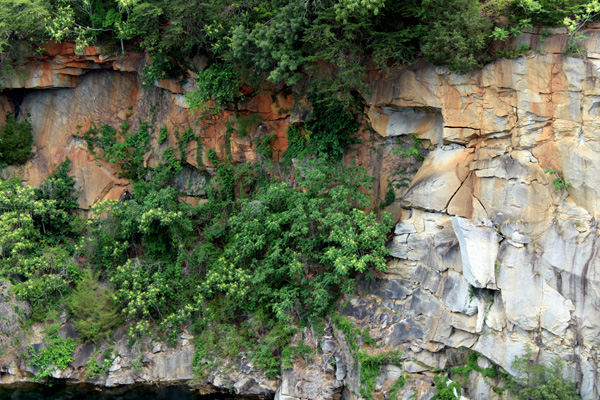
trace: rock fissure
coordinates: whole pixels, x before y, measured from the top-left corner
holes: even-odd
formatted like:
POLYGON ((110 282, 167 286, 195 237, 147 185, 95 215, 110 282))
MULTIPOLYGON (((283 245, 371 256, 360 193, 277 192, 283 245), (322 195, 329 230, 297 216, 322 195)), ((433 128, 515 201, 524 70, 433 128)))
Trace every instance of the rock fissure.
MULTIPOLYGON (((366 139, 352 153, 379 179, 374 196, 383 200, 386 179, 409 162, 395 155, 389 138, 414 136, 432 141, 431 148, 402 198, 388 206, 398 222, 390 246, 394 257, 387 272, 363 287, 367 296, 349 296, 354 319, 371 328, 376 341, 403 352, 404 371, 415 378, 402 395, 415 388, 424 399, 433 389, 424 365, 442 369, 460 363, 462 348, 474 349, 510 372, 512 361, 530 346, 542 362, 559 355, 576 377, 584 400, 599 398, 598 353, 600 327, 597 220, 600 216, 600 151, 594 144, 600 140, 595 73, 600 61, 593 57, 585 61, 559 55, 557 38, 549 38, 546 54, 498 60, 475 73, 460 75, 423 63, 415 68, 389 72, 369 81, 368 120, 378 134, 372 141, 387 144, 372 152, 366 139), (542 168, 556 169, 571 187, 556 189, 542 168), (370 296, 387 310, 359 302, 370 296)), ((123 122, 129 104, 140 115, 149 115, 149 104, 160 98, 156 112, 158 124, 185 124, 189 115, 182 96, 190 87, 169 81, 158 82, 158 88, 140 89, 136 74, 144 57, 116 60, 92 54, 79 59, 57 57, 30 66, 29 77, 11 87, 31 88, 19 99, 3 91, 2 112, 26 110, 31 113, 36 155, 24 166, 6 168, 4 176, 18 176, 35 186, 67 155, 72 159, 81 208, 87 210, 100 199, 120 199, 129 187, 108 164, 91 159, 74 127, 96 120, 116 125, 123 122)), ((269 380, 240 355, 236 370, 211 372, 205 381, 216 387, 229 388, 240 394, 276 395, 279 400, 345 395, 344 399, 357 399, 361 380, 342 335, 334 328, 335 335, 322 339, 317 356, 302 367, 281 371, 281 380, 269 380)), ((103 384, 109 386, 144 381, 186 381, 192 379, 193 336, 180 337, 175 348, 152 347, 144 353, 140 373, 131 369, 134 352, 118 339, 118 353, 103 384)), ((264 124, 243 138, 231 134, 229 147, 233 163, 257 159, 251 139, 275 134, 273 155, 285 152, 288 140, 285 130, 292 117, 275 110, 294 106, 258 94, 244 103, 243 112, 260 114, 264 124)), ((205 149, 224 155, 226 123, 236 115, 227 109, 220 118, 202 122, 197 132, 205 149)), ((26 367, 0 359, 0 382, 28 380, 26 367)), ((57 378, 79 380, 88 357, 82 346, 76 350, 77 360, 72 369, 54 372, 57 378)), ((465 395, 475 399, 492 398, 491 389, 480 381, 468 382, 465 395)), ((399 374, 382 369, 376 388, 384 394, 399 374)), ((207 164, 206 151, 198 157, 190 152, 187 162, 197 168, 207 164)), ((186 191, 187 201, 200 201, 202 189, 186 191)), ((591 44, 600 39, 600 29, 589 30, 591 44)), ((146 160, 150 167, 161 155, 152 153, 146 160)), ((528 33, 524 41, 540 35, 528 33)), ((201 180, 187 175, 180 179, 201 180)))

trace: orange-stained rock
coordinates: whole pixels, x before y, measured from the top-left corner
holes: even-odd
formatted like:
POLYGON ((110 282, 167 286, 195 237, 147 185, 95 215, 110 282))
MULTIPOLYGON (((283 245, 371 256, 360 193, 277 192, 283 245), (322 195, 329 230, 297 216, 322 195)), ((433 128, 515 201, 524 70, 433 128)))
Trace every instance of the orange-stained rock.
MULTIPOLYGON (((348 159, 361 163, 377 178, 372 199, 380 203, 388 191, 389 182, 406 182, 406 166, 418 167, 415 157, 404 159, 393 150, 411 146, 412 134, 423 140, 422 147, 430 146, 465 155, 466 159, 447 161, 437 150, 432 153, 406 195, 407 199, 416 203, 441 199, 433 208, 467 217, 486 214, 481 210, 499 205, 493 197, 505 196, 503 201, 531 201, 541 207, 549 195, 545 185, 551 183, 541 171, 552 167, 573 184, 568 192, 571 199, 596 217, 600 217, 600 166, 595 160, 600 134, 600 87, 596 83, 600 60, 593 51, 600 42, 600 30, 595 28, 587 32, 588 60, 559 55, 567 34, 558 30, 542 42, 539 31, 529 31, 508 44, 514 47, 522 43, 537 44, 546 49, 544 54, 532 53, 516 59, 500 59, 473 73, 459 75, 421 61, 403 70, 378 71, 369 65, 366 115, 377 136, 365 130, 358 133, 364 143, 349 150, 348 159), (445 189, 433 195, 423 192, 416 197, 416 182, 431 182, 441 161, 444 169, 454 163, 454 169, 448 177, 436 179, 445 189), (537 181, 502 182, 521 170, 538 175, 537 181), (512 163, 506 157, 517 157, 518 163, 512 163)), ((87 129, 92 121, 118 127, 131 112, 131 130, 138 128, 139 119, 157 121, 152 144, 157 149, 144 160, 148 166, 158 166, 164 149, 177 146, 174 131, 192 129, 197 138, 188 145, 185 156, 188 163, 199 168, 212 167, 207 153, 212 149, 219 158, 229 157, 238 163, 256 160, 256 145, 271 135, 272 157, 277 161, 288 147, 286 130, 290 123, 302 123, 294 113, 294 98, 281 92, 253 92, 245 86, 246 99, 238 104, 237 111, 226 110, 204 119, 201 110, 190 110, 184 95, 194 87, 191 81, 183 85, 174 80, 159 82, 157 87, 142 89, 138 75, 147 57, 140 53, 101 55, 98 48, 88 48, 84 55, 74 55, 74 44, 49 42, 41 59, 32 58, 26 65, 28 76, 23 80, 15 79, 7 85, 13 88, 66 88, 62 90, 29 92, 22 103, 22 110, 31 114, 36 154, 25 166, 7 169, 32 184, 39 184, 57 163, 69 156, 83 188, 80 201, 84 208, 106 197, 115 198, 125 185, 116 166, 92 158, 81 139, 76 138, 78 124, 87 129), (238 118, 246 118, 250 113, 261 116, 245 134, 240 134, 238 118), (158 131, 163 125, 170 131, 166 142, 158 146, 158 131)), ((12 102, 5 96, 0 103, 0 115, 12 110, 12 102)), ((514 208, 513 217, 529 218, 528 210, 514 208)), ((392 188, 397 198, 404 196, 406 189, 392 188)), ((310 114, 310 103, 302 105, 310 114)))
POLYGON ((177 80, 173 79, 168 79, 164 80, 158 81, 158 87, 165 89, 172 93, 176 93, 178 94, 183 93, 183 91, 180 84, 177 80))
POLYGON ((241 102, 238 106, 240 110, 245 110, 254 113, 260 114, 264 119, 271 120, 285 118, 290 115, 294 103, 293 96, 289 95, 277 94, 274 100, 272 99, 270 94, 264 93, 259 93, 241 102))

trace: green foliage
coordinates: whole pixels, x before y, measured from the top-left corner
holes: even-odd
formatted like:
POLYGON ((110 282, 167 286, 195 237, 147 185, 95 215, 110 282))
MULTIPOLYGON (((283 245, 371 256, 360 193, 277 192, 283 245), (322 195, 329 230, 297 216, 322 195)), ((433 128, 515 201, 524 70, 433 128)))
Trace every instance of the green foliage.
POLYGON ((44 304, 49 307, 59 295, 68 291, 70 284, 80 276, 80 271, 72 260, 73 246, 62 242, 65 232, 55 232, 58 227, 67 226, 67 222, 71 217, 69 183, 61 180, 61 171, 59 167, 57 175, 51 176, 43 186, 60 188, 59 192, 67 196, 62 202, 54 198, 38 198, 34 189, 30 187, 25 187, 16 179, 0 182, 0 247, 2 254, 0 261, 0 275, 10 277, 14 284, 15 294, 28 300, 34 304, 44 304), (49 223, 47 230, 45 221, 49 223))
POLYGON ((450 382, 448 378, 444 376, 436 375, 434 378, 434 384, 436 388, 436 392, 433 398, 435 400, 458 400, 461 396, 461 385, 457 382, 450 382))
POLYGON ((62 370, 67 368, 69 363, 74 361, 73 353, 77 344, 73 339, 62 339, 58 334, 59 326, 55 325, 48 328, 44 342, 46 347, 40 350, 37 354, 33 346, 29 346, 27 353, 25 355, 28 359, 28 364, 39 369, 35 376, 36 381, 42 381, 50 377, 55 367, 62 370))
POLYGON ((172 56, 160 50, 156 51, 149 50, 149 54, 151 58, 151 62, 145 65, 142 70, 142 87, 152 87, 156 81, 181 77, 184 72, 182 68, 175 61, 172 56))
POLYGON ((308 143, 309 138, 308 135, 304 134, 298 126, 289 125, 287 129, 288 146, 286 150, 282 156, 283 164, 291 165, 293 159, 295 158, 302 159, 311 152, 308 143))
POLYGON ((500 377, 505 380, 509 380, 511 376, 501 371, 497 365, 493 364, 489 367, 485 368, 480 367, 477 361, 481 355, 476 352, 469 353, 467 365, 459 367, 452 368, 451 372, 459 377, 466 382, 470 373, 473 371, 479 372, 484 379, 500 377))
POLYGON ((79 208, 75 191, 75 179, 68 175, 71 169, 71 162, 68 157, 63 162, 59 164, 51 174, 44 181, 40 186, 34 190, 36 199, 45 202, 52 202, 58 212, 50 213, 45 213, 36 219, 36 224, 41 226, 42 232, 47 236, 57 239, 73 236, 75 232, 75 225, 72 216, 75 211, 79 208))
POLYGON ((513 0, 509 5, 514 14, 510 16, 517 20, 527 18, 536 24, 545 26, 558 27, 562 26, 566 19, 581 12, 593 2, 582 0, 531 0, 519 1, 513 0))
POLYGON ((312 150, 316 155, 330 157, 336 160, 340 160, 348 146, 352 144, 360 143, 360 140, 354 136, 358 126, 355 115, 339 101, 334 99, 316 99, 311 117, 306 123, 306 128, 310 132, 309 139, 309 144, 312 150))
POLYGON ((572 186, 570 182, 566 182, 565 179, 558 174, 557 170, 548 168, 547 167, 544 171, 544 172, 550 175, 554 175, 555 179, 553 180, 553 184, 557 190, 558 189, 568 188, 572 186))
POLYGON ((100 285, 97 276, 94 276, 90 271, 86 271, 78 282, 68 302, 69 309, 73 315, 73 322, 82 339, 86 341, 99 342, 107 338, 118 321, 118 314, 112 300, 112 292, 107 288, 100 285))
POLYGON ((226 199, 230 201, 234 200, 235 196, 235 186, 234 171, 232 166, 230 160, 219 160, 214 150, 209 150, 208 157, 211 161, 215 167, 217 180, 216 181, 220 187, 220 188, 226 199))
MULTIPOLYGON (((342 332, 350 350, 358 362, 360 367, 360 382, 361 384, 360 395, 367 400, 372 400, 376 385, 376 379, 381 373, 381 367, 387 364, 392 364, 401 365, 401 353, 399 350, 377 353, 379 354, 370 354, 362 349, 356 340, 364 334, 358 327, 354 325, 350 319, 339 314, 332 315, 332 323, 342 332)), ((372 341, 367 329, 365 329, 364 338, 365 345, 371 345, 372 341)), ((403 385, 402 381, 399 379, 394 386, 399 389, 396 385, 403 385)))
POLYGON ((41 39, 45 32, 45 19, 50 15, 50 3, 46 0, 0 0, 0 36, 0 82, 11 75, 14 75, 14 69, 11 64, 19 59, 26 51, 24 51, 32 42, 41 39))
POLYGON ((574 382, 564 379, 562 373, 564 366, 564 361, 557 357, 553 359, 548 367, 532 362, 533 355, 530 349, 524 356, 515 358, 512 366, 517 372, 518 376, 512 380, 508 386, 509 392, 518 400, 534 399, 541 400, 572 400, 581 399, 578 393, 576 384, 574 382))
POLYGON ((96 380, 102 376, 106 376, 114 360, 114 357, 111 349, 107 349, 99 358, 99 356, 96 348, 94 352, 87 362, 84 375, 86 380, 96 380))
MULTIPOLYGON (((115 297, 123 312, 128 318, 137 322, 131 326, 130 334, 149 335, 149 321, 154 320, 159 321, 159 327, 178 326, 188 318, 191 309, 184 304, 190 304, 196 279, 186 275, 183 271, 184 266, 194 262, 196 242, 191 235, 193 228, 193 221, 187 214, 188 206, 177 201, 177 191, 173 188, 169 187, 162 189, 151 189, 140 201, 117 202, 105 202, 93 207, 91 211, 101 218, 90 221, 92 236, 96 238, 92 245, 92 260, 97 266, 106 268, 111 282, 115 287, 115 297), (134 247, 137 251, 138 258, 127 258, 127 252, 134 247)), ((176 330, 170 329, 169 334, 177 335, 176 330)))
POLYGON ((289 345, 285 346, 281 352, 281 368, 286 369, 291 369, 296 358, 300 356, 307 358, 313 353, 313 349, 310 346, 304 345, 297 346, 289 345))
POLYGON ((210 67, 198 73, 196 90, 186 95, 186 100, 190 108, 194 109, 210 107, 205 103, 213 99, 217 105, 222 107, 242 97, 239 87, 241 83, 238 75, 232 64, 220 63, 213 63, 210 67))
POLYGON ((301 77, 297 72, 303 61, 302 54, 299 48, 299 39, 306 21, 304 5, 300 2, 293 1, 279 7, 269 20, 264 22, 258 22, 249 28, 241 24, 237 25, 231 32, 231 57, 239 62, 250 61, 258 71, 270 71, 267 77, 268 81, 277 82, 284 81, 289 84, 294 84, 301 77))
POLYGON ((250 131, 258 126, 263 119, 260 114, 256 113, 251 113, 249 114, 239 114, 236 116, 237 120, 237 124, 236 131, 239 137, 245 137, 250 131))
POLYGON ((600 2, 597 0, 587 1, 587 2, 572 0, 571 1, 563 0, 569 4, 569 11, 564 18, 564 25, 568 28, 570 39, 567 50, 567 54, 577 56, 585 56, 585 51, 582 47, 582 42, 586 37, 580 31, 586 24, 600 16, 600 2))
POLYGON ((180 133, 178 126, 174 131, 174 135, 177 141, 177 145, 179 153, 179 158, 182 162, 186 163, 187 155, 186 150, 188 146, 192 141, 196 139, 195 135, 191 127, 189 127, 180 133))
POLYGON ((143 85, 150 86, 156 80, 185 77, 184 67, 198 73, 198 91, 188 97, 191 105, 198 107, 210 98, 221 104, 232 102, 241 97, 238 90, 241 82, 249 79, 239 72, 252 70, 269 82, 293 84, 309 72, 311 92, 330 93, 345 101, 351 98, 350 91, 364 89, 367 59, 372 58, 380 68, 409 64, 421 54, 434 63, 447 65, 460 74, 476 68, 491 59, 487 46, 489 39, 505 40, 522 30, 523 24, 542 26, 568 26, 575 44, 578 33, 586 22, 596 19, 600 8, 597 0, 493 0, 485 2, 474 0, 404 0, 268 1, 250 0, 242 2, 231 0, 91 0, 2 0, 3 14, 0 18, 0 46, 2 69, 6 70, 19 53, 20 46, 48 39, 75 41, 77 54, 83 54, 87 45, 100 43, 124 52, 129 49, 146 51, 152 60, 143 67, 143 85), (193 57, 199 54, 209 54, 212 64, 203 71, 193 57), (508 17, 509 25, 493 29, 492 24, 501 17, 508 17))
POLYGON ((16 164, 24 164, 31 155, 31 150, 33 142, 33 137, 31 124, 25 119, 20 122, 18 122, 14 114, 8 112, 4 126, 0 130, 0 162, 11 165, 16 164))
POLYGON ((276 135, 268 135, 261 138, 257 137, 254 142, 256 150, 256 153, 263 157, 263 159, 268 160, 272 160, 273 157, 271 144, 276 137, 276 135))
POLYGON ((398 154, 403 158, 415 156, 416 161, 421 162, 424 160, 424 152, 422 148, 422 139, 418 138, 414 133, 411 137, 411 142, 408 146, 401 149, 399 148, 394 149, 392 153, 395 155, 398 154))
POLYGON ((524 44, 520 44, 518 48, 517 49, 507 50, 498 50, 497 53, 498 57, 502 57, 511 59, 520 57, 526 54, 531 51, 531 47, 528 45, 524 44))
POLYGON ((139 128, 134 132, 130 132, 131 125, 128 121, 124 121, 119 130, 107 125, 103 125, 99 128, 92 122, 89 130, 82 134, 82 138, 86 141, 89 152, 98 157, 111 163, 119 165, 122 171, 120 176, 130 179, 139 179, 144 175, 145 171, 143 167, 144 157, 151 148, 150 144, 151 134, 151 128, 148 122, 139 121, 139 128), (96 149, 100 149, 101 153, 97 153, 96 149))
POLYGON ((398 400, 398 399, 397 395, 400 390, 401 389, 405 386, 406 382, 406 378, 404 376, 400 376, 388 391, 388 395, 391 400, 398 400))
POLYGON ((381 368, 387 364, 401 364, 401 352, 397 350, 374 355, 369 354, 365 352, 357 352, 356 357, 360 365, 361 389, 360 393, 362 397, 368 400, 373 399, 373 393, 375 392, 376 380, 381 373, 381 368))
POLYGON ((227 308, 231 306, 225 299, 209 302, 209 313, 216 313, 213 318, 206 318, 202 321, 210 321, 207 326, 202 327, 196 341, 196 351, 193 364, 196 374, 201 376, 210 368, 215 366, 214 361, 209 361, 218 357, 231 363, 243 352, 251 359, 253 366, 261 369, 268 377, 275 377, 280 374, 281 368, 289 369, 297 357, 307 357, 314 351, 307 345, 290 345, 291 336, 297 332, 296 328, 286 323, 277 323, 271 326, 270 322, 264 320, 257 314, 237 326, 222 313, 229 315, 227 308))
POLYGON ((361 334, 361 330, 352 323, 349 318, 348 318, 336 313, 332 317, 332 323, 340 330, 341 330, 351 351, 355 353, 359 351, 360 347, 357 341, 361 334))
POLYGON ((159 133, 158 144, 160 145, 164 143, 167 139, 168 135, 168 131, 166 127, 164 126, 160 128, 159 133))
MULTIPOLYGON (((231 158, 219 159, 214 151, 208 154, 215 167, 216 177, 207 188, 207 201, 200 206, 193 207, 180 202, 178 191, 168 183, 181 170, 189 143, 196 139, 191 129, 173 131, 178 143, 164 150, 160 165, 154 168, 144 167, 142 162, 153 127, 140 121, 140 131, 131 133, 126 122, 119 131, 109 126, 93 127, 83 136, 94 155, 118 165, 133 181, 133 198, 121 201, 107 201, 94 206, 85 232, 73 229, 69 234, 81 241, 73 248, 65 245, 66 236, 57 238, 44 226, 67 220, 76 207, 68 160, 59 166, 46 184, 36 190, 24 187, 17 180, 1 183, 0 243, 3 252, 1 274, 19 279, 15 286, 17 293, 36 304, 69 292, 78 280, 68 303, 76 326, 84 339, 98 342, 107 338, 118 319, 112 303, 121 311, 133 339, 158 332, 168 340, 175 340, 180 328, 193 317, 204 329, 201 334, 209 342, 199 346, 199 354, 208 357, 218 349, 209 343, 221 343, 225 355, 232 360, 244 348, 257 367, 273 376, 310 351, 301 345, 289 345, 296 328, 292 324, 326 314, 342 292, 350 292, 353 286, 351 275, 386 269, 386 234, 392 225, 391 217, 384 213, 382 221, 360 209, 369 207, 369 179, 362 168, 331 164, 327 157, 298 165, 292 184, 269 175, 268 161, 234 167, 231 158), (93 270, 83 273, 72 260, 82 252, 90 261, 93 270), (223 328, 245 324, 244 332, 223 328), (99 279, 109 282, 110 289, 99 284, 99 279)), ((258 144, 267 159, 271 137, 265 137, 258 144)), ((90 366, 90 374, 101 373, 98 365, 90 366)), ((349 129, 346 121, 339 132, 349 129)))
POLYGON ((260 309, 282 321, 290 320, 289 311, 294 309, 315 315, 321 314, 329 309, 339 292, 351 290, 351 280, 347 277, 352 271, 365 272, 371 268, 384 270, 387 253, 385 246, 385 233, 392 224, 387 214, 383 223, 351 205, 368 206, 368 197, 357 190, 365 184, 366 177, 363 169, 334 167, 326 164, 311 163, 306 165, 297 176, 301 192, 284 183, 271 183, 260 189, 252 199, 240 200, 240 212, 229 218, 230 239, 219 262, 211 266, 200 288, 206 297, 211 297, 217 289, 249 311, 260 309))
POLYGON ((423 3, 427 6, 427 14, 431 21, 428 27, 427 33, 423 36, 421 49, 426 59, 436 65, 447 65, 450 70, 460 73, 465 73, 482 66, 488 57, 485 53, 488 43, 491 30, 491 22, 482 15, 477 0, 427 0, 423 3))
POLYGON ((363 16, 367 15, 371 13, 377 15, 382 7, 383 8, 385 1, 383 0, 369 0, 365 1, 353 0, 341 0, 334 6, 336 13, 336 18, 339 20, 347 20, 349 16, 357 14, 363 16))
MULTIPOLYGON (((509 375, 494 364, 486 368, 480 367, 477 360, 481 355, 475 352, 470 353, 467 364, 463 366, 452 368, 451 373, 465 383, 473 371, 478 372, 486 381, 491 378, 499 378, 504 383, 499 387, 491 387, 499 395, 508 390, 510 397, 518 400, 535 399, 543 400, 548 399, 572 400, 580 399, 575 383, 563 378, 562 371, 564 367, 564 362, 558 358, 554 358, 547 367, 533 362, 533 352, 528 348, 525 355, 516 358, 511 366, 516 372, 516 376, 509 375)), ((448 386, 448 377, 437 376, 435 382, 436 386, 439 399, 455 399, 452 388, 454 386, 460 395, 460 386, 457 381, 448 386)))

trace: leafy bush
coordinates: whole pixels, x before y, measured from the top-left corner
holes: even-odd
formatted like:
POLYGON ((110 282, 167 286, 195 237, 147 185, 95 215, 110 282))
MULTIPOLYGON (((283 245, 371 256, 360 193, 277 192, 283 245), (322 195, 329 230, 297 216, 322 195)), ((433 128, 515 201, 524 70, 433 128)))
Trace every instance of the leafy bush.
POLYGON ((88 380, 95 380, 103 376, 107 375, 112 364, 114 360, 115 355, 113 355, 112 349, 106 349, 99 359, 97 352, 97 349, 95 349, 93 355, 87 360, 84 377, 88 380))
POLYGON ((45 213, 36 220, 36 224, 41 225, 41 230, 46 235, 58 239, 70 236, 74 233, 74 222, 72 215, 79 207, 74 187, 75 185, 75 179, 68 175, 71 169, 71 161, 68 157, 66 160, 59 164, 56 168, 35 191, 35 195, 36 199, 49 203, 53 203, 58 211, 63 212, 45 213))
POLYGON ((532 361, 533 355, 529 349, 524 356, 515 358, 512 366, 517 372, 517 377, 513 379, 508 387, 511 394, 515 396, 515 399, 522 400, 532 399, 541 400, 572 400, 581 399, 578 393, 577 387, 574 382, 564 379, 562 374, 564 367, 564 362, 558 357, 554 358, 549 365, 545 366, 539 364, 532 361))
POLYGON ((366 272, 371 268, 382 270, 386 268, 385 234, 391 225, 391 219, 386 213, 383 222, 353 206, 369 206, 368 196, 360 192, 359 188, 369 185, 364 169, 335 167, 329 164, 313 162, 305 165, 297 175, 300 191, 282 182, 273 182, 260 189, 252 199, 240 200, 240 211, 229 218, 228 224, 230 231, 229 240, 219 261, 211 265, 201 286, 202 293, 209 298, 217 292, 223 293, 241 308, 253 312, 259 309, 281 321, 289 321, 293 310, 310 315, 319 315, 327 311, 341 291, 352 291, 351 271, 366 272))
POLYGON ((33 140, 32 128, 30 123, 26 120, 18 122, 14 114, 8 112, 4 126, 0 129, 0 161, 10 165, 17 164, 24 164, 31 155, 33 140))
POLYGON ((35 190, 30 187, 24 187, 18 179, 12 179, 8 181, 0 181, 0 247, 2 254, 0 261, 0 275, 12 278, 16 294, 34 304, 51 303, 61 294, 69 290, 69 285, 79 277, 80 271, 72 260, 73 247, 58 240, 52 230, 45 230, 44 221, 49 221, 55 227, 72 218, 68 211, 61 208, 61 203, 55 199, 37 199, 35 190))
POLYGON ((361 143, 354 135, 359 126, 355 116, 344 104, 337 100, 333 99, 326 99, 316 98, 314 104, 314 108, 310 118, 306 123, 306 128, 310 132, 309 141, 309 145, 314 153, 321 156, 327 156, 339 161, 350 144, 361 143))
POLYGON ((118 321, 118 314, 112 300, 112 292, 107 288, 100 285, 97 276, 94 276, 90 271, 86 271, 78 282, 75 289, 71 295, 68 304, 70 310, 74 317, 73 322, 82 339, 94 342, 99 342, 107 338, 118 321))
POLYGON ((536 24, 544 26, 559 27, 563 26, 564 21, 566 17, 571 17, 579 11, 583 9, 587 1, 583 0, 550 0, 520 1, 514 0, 510 2, 510 9, 514 14, 510 16, 516 20, 525 19, 529 19, 536 24))
POLYGON ((242 24, 237 25, 231 32, 230 57, 244 65, 249 60, 258 71, 270 71, 266 79, 272 82, 279 82, 284 81, 290 85, 296 83, 300 77, 298 70, 303 61, 302 53, 299 44, 299 39, 306 22, 306 7, 300 2, 291 2, 287 4, 279 6, 269 19, 264 22, 260 21, 249 28, 242 24))
POLYGON ((309 139, 308 135, 304 134, 299 127, 295 126, 289 125, 287 129, 288 146, 286 150, 282 155, 283 163, 289 165, 292 163, 292 159, 295 158, 303 159, 306 155, 310 154, 310 148, 308 144, 309 139))
POLYGON ((433 398, 435 400, 456 400, 460 398, 462 390, 460 384, 457 382, 450 382, 448 378, 444 376, 437 375, 434 377, 434 381, 436 392, 433 398))
POLYGON ((206 107, 205 103, 212 99, 220 106, 224 106, 233 101, 240 98, 241 94, 239 88, 240 84, 239 77, 232 64, 213 63, 210 67, 198 73, 197 82, 197 89, 186 96, 186 101, 192 109, 206 107))
POLYGON ((482 15, 477 0, 427 0, 427 14, 431 22, 426 33, 422 39, 421 49, 426 59, 436 65, 446 65, 453 71, 460 73, 466 73, 481 66, 489 58, 485 53, 488 44, 491 31, 491 22, 482 15))
POLYGON ((73 353, 77 345, 73 339, 62 339, 58 334, 59 326, 54 324, 47 330, 44 342, 46 347, 40 350, 37 354, 33 346, 29 346, 28 351, 25 355, 28 359, 28 364, 39 369, 35 376, 36 381, 42 381, 50 377, 55 367, 62 370, 67 368, 69 363, 74 361, 73 353))

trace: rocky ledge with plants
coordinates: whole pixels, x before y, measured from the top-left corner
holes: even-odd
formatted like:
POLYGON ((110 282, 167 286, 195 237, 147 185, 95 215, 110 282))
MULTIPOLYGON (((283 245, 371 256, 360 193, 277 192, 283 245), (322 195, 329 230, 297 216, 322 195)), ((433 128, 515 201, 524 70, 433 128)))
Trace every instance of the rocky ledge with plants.
POLYGON ((596 252, 599 187, 597 74, 600 62, 594 46, 600 35, 593 22, 600 8, 596 1, 365 1, 239 2, 219 1, 21 1, 2 2, 0 36, 4 89, 0 94, 0 162, 3 166, 0 193, 0 383, 63 380, 111 386, 145 382, 185 381, 203 391, 225 390, 287 399, 372 398, 537 398, 598 398, 597 349, 600 326, 596 252))

